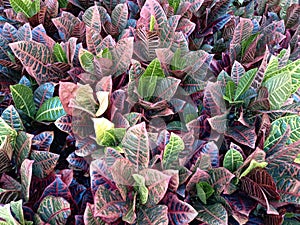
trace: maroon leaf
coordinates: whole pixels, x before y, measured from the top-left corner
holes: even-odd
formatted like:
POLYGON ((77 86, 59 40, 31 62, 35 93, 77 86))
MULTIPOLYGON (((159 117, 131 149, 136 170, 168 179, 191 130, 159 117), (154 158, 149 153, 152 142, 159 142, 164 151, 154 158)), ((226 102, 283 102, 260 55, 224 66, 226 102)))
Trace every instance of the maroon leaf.
POLYGON ((184 225, 189 223, 194 219, 195 219, 198 214, 198 213, 192 206, 187 203, 180 200, 178 198, 175 194, 171 193, 168 193, 163 200, 163 204, 164 202, 168 207, 168 212, 169 224, 174 225, 184 225))
POLYGON ((250 128, 243 126, 235 126, 233 127, 228 127, 230 128, 226 131, 225 135, 232 138, 239 143, 244 145, 248 146, 253 149, 255 148, 255 144, 256 142, 257 136, 255 132, 255 128, 251 127, 250 128))

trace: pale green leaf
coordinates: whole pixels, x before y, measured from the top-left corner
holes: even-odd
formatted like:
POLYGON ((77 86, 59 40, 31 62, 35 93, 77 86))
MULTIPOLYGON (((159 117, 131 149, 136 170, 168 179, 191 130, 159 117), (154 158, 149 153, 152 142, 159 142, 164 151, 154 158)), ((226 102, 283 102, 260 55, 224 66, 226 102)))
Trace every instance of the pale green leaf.
POLYGON ((257 162, 257 161, 253 159, 254 160, 251 160, 250 164, 244 172, 240 175, 239 179, 243 177, 248 175, 254 168, 264 168, 269 164, 266 162, 257 162))
POLYGON ((11 93, 15 104, 16 108, 23 111, 24 113, 33 118, 36 112, 36 110, 33 98, 33 94, 32 90, 28 87, 20 84, 18 84, 10 86, 11 93))
POLYGON ((133 177, 135 181, 135 185, 134 185, 137 192, 138 192, 139 196, 140 199, 142 204, 145 204, 147 202, 148 198, 149 191, 148 190, 145 184, 145 178, 142 176, 138 174, 133 174, 132 177, 133 177))
POLYGON ((105 131, 106 131, 110 130, 114 128, 114 124, 107 119, 105 118, 93 118, 94 128, 96 136, 96 140, 97 144, 101 145, 102 143, 102 139, 104 135, 105 131))

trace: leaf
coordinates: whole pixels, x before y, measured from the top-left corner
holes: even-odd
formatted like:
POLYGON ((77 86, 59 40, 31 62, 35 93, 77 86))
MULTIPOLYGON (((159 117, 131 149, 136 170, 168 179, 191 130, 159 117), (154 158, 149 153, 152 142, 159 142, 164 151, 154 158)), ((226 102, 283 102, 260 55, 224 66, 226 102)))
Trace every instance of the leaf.
POLYGON ((111 15, 112 23, 112 24, 118 28, 120 34, 122 30, 124 30, 127 24, 128 12, 127 2, 123 4, 118 4, 113 10, 111 15))
POLYGON ((237 86, 234 98, 234 100, 237 100, 248 90, 252 83, 255 77, 257 70, 256 68, 248 71, 241 77, 237 86))
POLYGON ((38 177, 40 178, 44 178, 50 174, 53 170, 54 169, 59 158, 59 156, 60 155, 49 152, 41 151, 32 151, 30 157, 30 159, 34 160, 33 167, 33 174, 38 177))
POLYGON ((59 43, 55 43, 55 44, 53 48, 53 54, 56 61, 57 62, 61 62, 68 63, 67 57, 66 54, 63 49, 59 43))
POLYGON ((163 26, 161 25, 167 22, 167 18, 163 9, 159 3, 155 0, 146 0, 146 1, 141 10, 140 14, 140 18, 138 22, 137 26, 140 24, 150 24, 151 16, 155 16, 156 26, 155 26, 157 30, 157 28, 163 26))
POLYGON ((22 184, 21 188, 22 196, 26 202, 29 200, 30 194, 30 187, 32 176, 32 166, 34 162, 33 160, 26 159, 22 162, 21 167, 21 186, 22 184))
POLYGON ((20 223, 18 223, 12 215, 10 207, 10 204, 5 204, 7 205, 1 205, 0 208, 0 216, 2 222, 3 220, 3 224, 1 225, 20 225, 20 223))
POLYGON ((79 52, 79 60, 81 65, 84 70, 90 73, 94 73, 94 55, 90 52, 89 51, 82 48, 81 48, 79 52))
POLYGON ((12 153, 13 153, 11 145, 10 145, 8 136, 5 136, 5 138, 1 144, 0 147, 0 172, 1 174, 10 170, 11 170, 12 153))
POLYGON ((32 146, 33 150, 48 151, 50 150, 50 147, 53 141, 54 137, 54 132, 50 132, 46 131, 35 136, 32 140, 32 146))
POLYGON ((231 73, 231 77, 235 84, 236 85, 240 84, 239 83, 240 78, 245 74, 245 70, 243 66, 237 61, 234 61, 234 63, 232 67, 231 73))
POLYGON ((173 169, 177 168, 179 161, 179 153, 184 150, 184 143, 182 139, 177 135, 173 133, 171 133, 169 142, 168 143, 165 147, 163 155, 163 165, 164 169, 173 169))
POLYGON ((268 89, 269 95, 270 105, 271 109, 279 109, 284 104, 291 94, 291 92, 290 88, 292 84, 292 82, 291 77, 289 73, 282 73, 284 74, 280 74, 273 76, 265 81, 262 85, 268 89))
POLYGON ((109 104, 109 92, 103 91, 97 91, 96 93, 97 99, 99 103, 100 106, 99 107, 95 115, 97 116, 95 117, 98 117, 102 115, 107 109, 109 104))
POLYGON ((269 164, 266 162, 258 162, 254 159, 253 158, 250 162, 250 164, 242 174, 240 175, 239 179, 243 177, 248 175, 253 169, 258 168, 264 168, 269 164))
POLYGON ((172 225, 189 224, 198 214, 198 213, 192 206, 187 203, 180 200, 178 198, 175 194, 171 193, 167 193, 163 201, 168 207, 168 212, 169 224, 172 225))
POLYGON ((85 172, 88 171, 89 167, 89 166, 86 160, 82 157, 77 156, 74 152, 72 153, 68 156, 66 160, 68 161, 70 167, 74 169, 72 170, 77 170, 81 171, 80 170, 85 172))
POLYGON ((165 174, 157 170, 148 168, 148 169, 141 170, 139 174, 145 178, 145 183, 147 188, 149 192, 147 204, 149 206, 153 206, 157 204, 162 200, 166 193, 171 176, 165 174))
POLYGON ((133 174, 132 176, 135 181, 135 188, 137 191, 139 195, 139 199, 141 200, 141 204, 145 204, 147 202, 148 198, 149 191, 148 190, 146 186, 145 185, 145 178, 142 176, 138 174, 133 174))
POLYGON ((23 131, 22 131, 18 133, 18 134, 14 148, 14 158, 17 164, 18 169, 19 168, 25 159, 28 158, 31 150, 32 141, 33 135, 27 133, 23 131))
POLYGON ((224 98, 226 101, 228 98, 229 103, 233 103, 232 101, 234 98, 236 87, 235 83, 232 81, 228 81, 226 85, 226 89, 225 94, 226 99, 224 98))
POLYGON ((233 172, 237 170, 243 163, 243 157, 240 152, 234 149, 229 149, 226 153, 224 157, 223 164, 223 166, 229 170, 229 171, 233 172))
POLYGON ((59 85, 59 97, 66 113, 70 115, 72 115, 72 109, 69 105, 72 98, 75 98, 76 100, 76 96, 77 92, 76 91, 78 87, 77 85, 71 82, 60 82, 59 85))
POLYGON ((148 207, 144 207, 138 210, 137 215, 137 219, 135 225, 168 225, 168 219, 167 214, 168 210, 167 206, 163 205, 159 205, 149 208, 148 207))
POLYGON ((210 197, 211 197, 214 192, 214 190, 212 186, 206 182, 200 182, 196 184, 197 195, 201 201, 205 204, 207 204, 207 201, 206 200, 210 197))
POLYGON ((64 199, 61 197, 46 196, 40 204, 37 213, 40 215, 41 219, 49 224, 54 225, 65 225, 66 223, 68 218, 71 214, 70 204, 64 199))
POLYGON ((20 224, 25 224, 24 216, 22 206, 22 200, 18 200, 20 201, 14 201, 10 202, 10 205, 11 211, 14 216, 20 224))
POLYGON ((32 17, 40 11, 40 1, 36 0, 35 1, 25 0, 9 0, 10 4, 15 12, 17 13, 21 12, 28 18, 32 17))
POLYGON ((87 225, 104 225, 105 223, 106 222, 102 221, 100 217, 94 217, 94 205, 93 205, 89 203, 88 202, 84 212, 84 224, 87 225))
POLYGON ((140 78, 139 80, 138 91, 142 98, 147 99, 151 98, 153 94, 155 91, 157 79, 159 77, 164 77, 164 73, 161 67, 159 60, 156 58, 157 59, 152 60, 143 74, 140 78))
POLYGON ((221 194, 224 190, 226 187, 235 176, 230 171, 225 168, 220 167, 218 168, 214 168, 208 171, 209 175, 210 173, 209 183, 214 189, 217 194, 221 194))
POLYGON ((216 204, 208 205, 201 205, 198 210, 199 213, 197 217, 197 220, 199 220, 205 223, 210 224, 223 225, 227 225, 228 223, 228 216, 227 212, 225 208, 222 204, 218 203, 214 203, 216 204))
POLYGON ((109 146, 113 147, 114 146, 118 146, 121 142, 126 132, 126 129, 124 128, 116 128, 112 129, 104 131, 103 135, 101 139, 101 143, 100 144, 104 146, 109 146))
POLYGON ((241 144, 248 146, 251 148, 255 148, 255 144, 257 139, 257 136, 253 127, 237 126, 233 126, 235 127, 229 127, 226 131, 225 135, 230 137, 232 138, 241 144))
POLYGON ((36 116, 36 120, 39 121, 54 121, 63 116, 66 114, 64 110, 63 106, 58 96, 51 98, 44 102, 37 112, 36 116))
POLYGON ((70 134, 72 131, 72 119, 70 115, 66 115, 64 116, 63 116, 57 119, 55 122, 56 127, 60 129, 62 131, 70 134))
POLYGON ((49 48, 42 44, 34 41, 20 41, 16 42, 9 44, 9 45, 15 55, 21 62, 24 67, 31 76, 37 80, 38 84, 46 82, 54 81, 58 81, 63 76, 58 73, 48 66, 49 64, 53 63, 52 55, 49 48))
POLYGON ((35 104, 37 108, 40 108, 45 101, 53 97, 54 92, 55 88, 55 85, 52 83, 46 83, 42 84, 35 90, 33 95, 34 101, 35 104))
POLYGON ((127 70, 131 62, 132 57, 133 53, 133 37, 128 37, 130 38, 124 38, 118 41, 117 45, 111 50, 111 54, 113 61, 112 69, 110 73, 111 74, 115 77, 119 76, 127 70))
POLYGON ((107 189, 103 186, 99 186, 99 187, 95 195, 95 207, 94 216, 96 217, 100 216, 100 218, 104 221, 108 223, 111 223, 115 221, 124 215, 127 211, 128 205, 122 199, 118 191, 117 190, 113 191, 111 191, 107 189))
POLYGON ((17 136, 17 132, 8 125, 2 117, 0 117, 0 137, 3 136, 7 136, 7 135, 13 138, 13 139, 17 136))
POLYGON ((14 107, 15 106, 11 105, 4 110, 1 116, 4 121, 12 128, 17 131, 20 131, 25 129, 21 118, 20 117, 19 113, 17 111, 14 107))
POLYGON ((11 93, 15 104, 16 108, 23 111, 24 113, 33 118, 34 118, 36 111, 35 105, 33 99, 33 94, 31 89, 26 86, 19 84, 14 85, 10 86, 11 93))
POLYGON ((146 129, 146 125, 144 122, 133 126, 128 129, 122 141, 122 146, 124 149, 124 151, 126 158, 130 160, 138 170, 143 169, 148 167, 150 155, 149 157, 149 141, 148 134, 146 129))
POLYGON ((110 130, 114 128, 114 124, 105 118, 103 117, 101 118, 94 118, 92 119, 94 124, 94 128, 96 136, 96 140, 97 144, 101 145, 102 139, 106 131, 110 130))
POLYGON ((284 133, 284 129, 287 129, 287 125, 291 126, 290 127, 290 134, 285 144, 291 144, 299 140, 300 140, 300 131, 299 127, 300 121, 300 116, 294 115, 290 115, 292 116, 288 116, 282 117, 272 122, 271 127, 271 131, 269 135, 264 144, 264 150, 267 151, 282 137, 284 133))

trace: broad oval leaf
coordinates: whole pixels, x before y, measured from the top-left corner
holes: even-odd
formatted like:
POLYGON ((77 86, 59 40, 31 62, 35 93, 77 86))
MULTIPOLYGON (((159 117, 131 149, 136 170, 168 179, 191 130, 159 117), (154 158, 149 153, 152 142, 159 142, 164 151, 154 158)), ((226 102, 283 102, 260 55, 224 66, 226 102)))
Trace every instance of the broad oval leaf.
POLYGON ((168 209, 167 206, 163 205, 157 205, 157 206, 149 208, 144 207, 138 210, 137 215, 137 219, 135 225, 168 225, 169 223, 167 213, 168 213, 168 209))
POLYGON ((127 3, 122 3, 124 4, 119 4, 113 9, 111 17, 112 21, 112 24, 118 28, 119 32, 120 34, 122 30, 125 29, 126 25, 127 25, 128 13, 128 8, 127 3))
POLYGON ((148 134, 146 129, 146 125, 143 121, 143 123, 138 124, 128 129, 126 133, 122 142, 122 146, 124 149, 124 151, 126 158, 130 160, 137 169, 138 170, 143 169, 148 167, 150 155, 149 157, 149 141, 148 134))
POLYGON ((52 144, 54 137, 54 132, 46 131, 34 136, 34 138, 32 140, 32 144, 33 150, 48 151, 49 151, 50 147, 51 143, 52 144))
POLYGON ((184 150, 184 143, 182 139, 177 135, 173 133, 171 133, 169 142, 168 143, 165 147, 163 155, 163 163, 164 169, 175 169, 178 167, 179 163, 179 153, 184 150))
POLYGON ((54 121, 63 116, 66 114, 64 110, 63 106, 58 96, 49 99, 45 102, 43 104, 39 109, 36 115, 36 120, 39 121, 54 121))
POLYGON ((9 45, 16 56, 20 61, 30 75, 35 78, 38 83, 42 83, 52 81, 58 81, 58 79, 63 77, 61 75, 50 67, 47 65, 53 63, 52 55, 49 48, 42 44, 34 41, 20 41, 16 42, 9 44, 9 45))
POLYGON ((49 224, 54 225, 65 225, 69 216, 71 215, 71 212, 70 205, 64 198, 60 197, 46 196, 40 204, 38 209, 37 212, 43 221, 49 224))
POLYGON ((38 177, 40 178, 44 178, 50 174, 53 170, 54 169, 59 158, 59 156, 60 155, 49 152, 43 151, 32 151, 30 157, 30 159, 34 160, 33 169, 33 174, 38 177))
POLYGON ((17 131, 19 131, 24 130, 24 126, 19 114, 16 109, 15 109, 13 105, 10 105, 4 110, 1 116, 3 119, 9 126, 17 131))
POLYGON ((240 152, 234 149, 229 149, 226 153, 224 157, 223 164, 223 166, 229 170, 229 171, 233 172, 237 170, 243 163, 243 157, 240 152))
POLYGON ((32 90, 28 87, 20 84, 15 84, 17 85, 10 86, 11 93, 15 104, 16 108, 23 111, 24 113, 33 118, 34 118, 36 111, 35 105, 34 103, 32 90))
POLYGON ((55 85, 52 83, 46 83, 42 84, 35 90, 33 95, 34 99, 34 102, 37 108, 40 108, 45 101, 53 97, 54 89, 55 89, 55 85))
POLYGON ((168 207, 168 212, 169 224, 172 225, 183 225, 188 224, 194 219, 195 219, 198 214, 198 213, 192 206, 187 203, 180 200, 178 198, 175 194, 171 193, 168 193, 165 197, 163 201, 168 207))

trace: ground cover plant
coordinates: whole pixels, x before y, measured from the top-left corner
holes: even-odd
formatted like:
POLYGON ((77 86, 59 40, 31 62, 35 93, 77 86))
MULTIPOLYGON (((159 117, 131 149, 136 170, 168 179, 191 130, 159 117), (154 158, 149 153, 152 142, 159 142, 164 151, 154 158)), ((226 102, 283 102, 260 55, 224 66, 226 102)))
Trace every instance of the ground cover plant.
POLYGON ((300 219, 300 80, 300 6, 298 0, 105 0, 99 1, 75 0, 0 0, 0 224, 23 225, 35 224, 68 225, 132 224, 143 225, 184 225, 188 224, 219 225, 300 225, 300 219))

